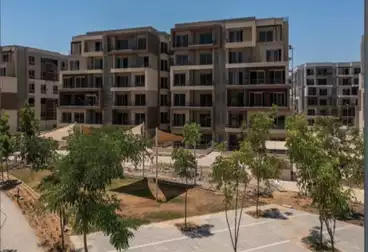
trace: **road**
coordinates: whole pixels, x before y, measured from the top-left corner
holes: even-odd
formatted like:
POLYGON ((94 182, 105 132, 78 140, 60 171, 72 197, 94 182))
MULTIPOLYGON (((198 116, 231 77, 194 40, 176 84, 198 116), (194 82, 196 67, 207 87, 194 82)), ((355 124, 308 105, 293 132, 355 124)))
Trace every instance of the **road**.
POLYGON ((39 241, 36 235, 33 230, 30 226, 27 220, 23 215, 21 211, 3 192, 0 192, 1 210, 1 219, 0 223, 4 225, 1 229, 1 240, 0 251, 8 249, 9 250, 13 250, 17 252, 42 252, 43 250, 37 245, 39 241))

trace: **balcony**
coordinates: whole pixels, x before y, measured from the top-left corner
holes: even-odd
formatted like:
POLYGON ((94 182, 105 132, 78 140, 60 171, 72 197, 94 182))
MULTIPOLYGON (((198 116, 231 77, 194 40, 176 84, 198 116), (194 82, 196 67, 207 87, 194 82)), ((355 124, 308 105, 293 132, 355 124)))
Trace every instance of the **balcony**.
POLYGON ((226 69, 237 68, 245 68, 274 67, 287 67, 289 63, 287 60, 280 59, 276 60, 270 60, 262 59, 255 57, 244 57, 242 60, 232 63, 229 62, 225 64, 226 69))
POLYGON ((136 82, 130 83, 132 82, 128 82, 116 83, 116 82, 112 85, 111 90, 112 92, 116 92, 123 91, 121 92, 128 91, 144 91, 145 89, 145 83, 143 82, 136 82))
POLYGON ((179 103, 175 103, 175 101, 172 105, 172 109, 197 109, 199 110, 204 109, 208 110, 212 109, 213 105, 213 103, 201 103, 195 102, 179 103))
POLYGON ((89 91, 100 92, 102 89, 102 83, 100 82, 96 83, 90 82, 84 82, 82 81, 81 83, 69 82, 63 81, 63 82, 60 88, 59 89, 60 92, 85 92, 89 91))
POLYGON ((170 69, 174 71, 183 70, 212 70, 213 68, 213 63, 212 59, 206 60, 200 60, 196 61, 194 60, 188 59, 186 60, 175 60, 173 65, 171 65, 170 69))
POLYGON ((117 65, 119 64, 114 64, 116 65, 112 68, 111 69, 111 73, 122 73, 139 72, 143 72, 148 69, 150 69, 152 68, 150 64, 146 62, 142 63, 123 64, 117 65))
POLYGON ((123 101, 114 100, 112 108, 115 109, 124 109, 141 108, 145 108, 147 106, 146 102, 140 102, 134 101, 136 102, 127 101, 121 100, 123 101))
POLYGON ((172 87, 171 88, 172 91, 184 91, 188 90, 199 91, 210 91, 214 89, 215 82, 213 81, 209 82, 196 82, 180 83, 176 83, 174 82, 172 87))
POLYGON ((69 109, 67 108, 74 109, 79 109, 77 108, 84 109, 100 109, 100 101, 96 99, 88 99, 88 98, 84 100, 80 100, 74 99, 71 101, 60 99, 59 103, 59 107, 62 109, 69 109))

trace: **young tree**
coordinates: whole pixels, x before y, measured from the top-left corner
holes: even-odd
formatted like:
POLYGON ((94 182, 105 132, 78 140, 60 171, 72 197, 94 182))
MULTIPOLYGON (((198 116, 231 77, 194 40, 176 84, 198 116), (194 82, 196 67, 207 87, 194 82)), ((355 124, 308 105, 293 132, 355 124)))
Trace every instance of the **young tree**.
POLYGON ((73 230, 83 235, 84 245, 84 251, 88 252, 87 235, 92 230, 100 230, 110 237, 110 243, 118 250, 126 249, 129 245, 128 240, 134 235, 129 228, 137 228, 134 224, 119 216, 117 212, 120 208, 120 203, 118 199, 106 193, 106 189, 111 183, 113 179, 122 178, 123 174, 122 160, 129 160, 138 154, 132 152, 138 151, 135 148, 131 149, 132 140, 130 135, 126 132, 103 127, 104 128, 91 130, 88 135, 77 131, 68 139, 68 147, 69 153, 61 161, 58 167, 60 175, 61 186, 56 188, 54 196, 60 202, 65 205, 70 209, 74 219, 73 230))
MULTIPOLYGON (((201 139, 200 126, 199 124, 193 122, 191 123, 186 123, 184 126, 183 135, 184 139, 184 143, 187 145, 189 145, 193 146, 194 150, 194 156, 197 160, 196 154, 196 150, 197 144, 200 140, 201 139)), ((194 180, 194 184, 196 184, 196 180, 198 167, 196 165, 196 168, 194 180)), ((200 178, 202 175, 202 168, 200 172, 200 178)))
MULTIPOLYGON (((9 117, 6 113, 2 112, 0 116, 0 152, 1 164, 3 167, 4 165, 7 172, 7 177, 9 180, 9 175, 8 158, 12 151, 12 147, 11 136, 9 132, 10 127, 9 126, 8 121, 9 117), (5 165, 3 162, 5 158, 5 165)), ((4 175, 3 173, 4 169, 2 169, 2 179, 4 179, 4 175)))
POLYGON ((250 114, 249 125, 242 126, 244 130, 243 134, 243 138, 240 151, 246 153, 250 156, 247 160, 247 165, 251 171, 252 174, 255 178, 257 183, 256 194, 256 214, 259 215, 259 205, 260 187, 260 183, 263 182, 267 185, 269 184, 269 179, 273 179, 278 178, 281 170, 281 162, 274 156, 268 154, 266 147, 266 142, 269 138, 269 132, 273 127, 277 108, 274 107, 271 111, 265 112, 259 112, 250 114))
POLYGON ((237 252, 239 235, 243 209, 246 196, 246 189, 251 179, 251 177, 247 169, 247 164, 252 161, 252 154, 247 152, 251 150, 244 147, 242 151, 235 151, 232 156, 227 157, 221 156, 223 155, 218 156, 212 166, 212 178, 218 189, 221 189, 224 195, 224 201, 226 220, 234 252, 237 252), (233 207, 234 209, 234 222, 232 223, 233 227, 231 227, 228 214, 228 210, 233 207))
POLYGON ((323 225, 324 223, 330 238, 332 249, 334 249, 334 240, 335 226, 337 218, 348 212, 349 206, 349 200, 351 196, 351 190, 345 190, 343 187, 343 181, 350 178, 362 176, 363 172, 358 170, 364 169, 360 166, 362 163, 362 150, 359 150, 361 143, 359 139, 359 135, 353 130, 342 127, 341 123, 336 118, 318 118, 312 126, 308 126, 308 121, 304 115, 295 115, 288 118, 286 126, 287 130, 287 136, 286 143, 290 160, 297 165, 298 177, 298 185, 303 192, 312 198, 312 204, 319 210, 320 230, 320 246, 324 246, 323 239, 323 225), (354 175, 351 173, 357 173, 361 175, 354 175))
POLYGON ((195 177, 194 174, 196 171, 197 164, 196 163, 196 159, 192 152, 186 149, 180 148, 173 150, 172 157, 174 161, 174 168, 177 173, 180 177, 185 178, 185 184, 186 188, 185 195, 185 206, 184 216, 185 220, 184 225, 186 229, 187 226, 187 202, 188 186, 188 182, 191 178, 195 177))

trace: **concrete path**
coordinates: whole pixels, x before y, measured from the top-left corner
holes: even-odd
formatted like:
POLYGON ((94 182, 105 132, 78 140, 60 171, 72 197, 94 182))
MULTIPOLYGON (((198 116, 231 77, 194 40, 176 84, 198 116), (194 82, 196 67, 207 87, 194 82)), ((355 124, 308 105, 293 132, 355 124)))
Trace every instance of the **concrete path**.
MULTIPOLYGON (((277 182, 273 182, 276 184, 284 190, 289 191, 299 192, 299 189, 297 185, 297 182, 291 181, 286 181, 278 180, 277 182)), ((356 188, 355 187, 354 192, 358 202, 364 203, 364 190, 356 188)))
POLYGON ((2 192, 0 192, 1 210, 1 219, 0 224, 4 225, 1 229, 1 246, 0 251, 5 250, 13 250, 19 252, 41 252, 44 250, 37 245, 39 242, 37 237, 33 230, 30 226, 26 218, 22 214, 21 210, 2 192))
MULTIPOLYGON (((146 252, 160 252, 165 251, 186 252, 190 251, 195 252, 213 251, 230 252, 232 251, 230 239, 224 212, 219 213, 189 218, 189 221, 204 227, 200 232, 185 234, 180 231, 173 225, 183 220, 177 220, 147 225, 141 227, 135 233, 135 237, 130 240, 130 247, 127 251, 146 252)), ((312 228, 319 225, 318 217, 315 215, 291 209, 286 209, 279 206, 270 205, 266 208, 274 207, 278 207, 286 218, 285 220, 264 218, 256 219, 248 215, 243 213, 242 218, 238 247, 238 251, 243 252, 306 252, 308 251, 301 242, 301 238, 307 236, 312 228)), ((364 243, 363 238, 363 228, 339 222, 336 229, 336 235, 337 247, 346 252, 355 252, 362 251, 364 243)), ((117 251, 109 244, 109 239, 101 233, 95 233, 88 236, 89 252, 95 252, 104 251, 109 252, 113 252, 117 251)), ((76 248, 82 247, 83 241, 81 237, 71 237, 76 248)), ((234 218, 234 212, 230 210, 229 215, 230 223, 234 218)), ((253 208, 248 208, 243 211, 255 210, 253 208)))

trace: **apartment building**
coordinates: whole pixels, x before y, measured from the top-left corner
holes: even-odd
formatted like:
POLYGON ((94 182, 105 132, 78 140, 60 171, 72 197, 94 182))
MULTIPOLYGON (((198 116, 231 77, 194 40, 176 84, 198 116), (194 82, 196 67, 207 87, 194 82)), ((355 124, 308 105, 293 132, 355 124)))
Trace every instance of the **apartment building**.
POLYGON ((335 63, 328 62, 324 63, 307 63, 297 67, 294 73, 294 89, 298 98, 298 102, 297 111, 306 114, 310 123, 313 123, 315 117, 320 116, 333 116, 341 118, 344 125, 357 125, 357 117, 359 82, 359 77, 361 70, 360 62, 347 62, 335 63))
POLYGON ((190 122, 196 122, 200 125, 202 134, 201 145, 208 146, 213 141, 228 141, 229 147, 233 148, 237 147, 242 122, 247 121, 250 113, 256 111, 269 110, 273 104, 278 105, 278 117, 275 123, 277 127, 271 132, 273 138, 281 139, 285 137, 284 123, 286 115, 290 113, 289 91, 291 86, 287 80, 289 64, 288 47, 288 21, 284 18, 277 18, 257 19, 253 17, 245 18, 176 24, 171 31, 171 49, 173 53, 173 64, 170 69, 171 113, 170 127, 172 132, 181 134, 185 123, 190 122))
POLYGON ((66 56, 58 53, 32 48, 15 45, 1 47, 0 68, 1 107, 9 116, 9 124, 12 132, 18 131, 19 123, 19 111, 23 106, 26 101, 35 108, 36 117, 40 120, 40 130, 51 129, 56 127, 56 115, 58 100, 58 92, 59 76, 60 70, 64 67, 66 56))
POLYGON ((365 62, 364 57, 364 36, 362 36, 361 43, 361 72, 359 78, 359 85, 360 89, 359 90, 358 109, 358 113, 357 117, 358 125, 359 129, 363 132, 364 128, 364 73, 364 66, 365 62))
POLYGON ((169 101, 161 100, 162 108, 159 107, 160 94, 168 94, 169 61, 168 52, 169 35, 150 27, 124 29, 91 32, 71 38, 71 54, 66 71, 61 72, 61 82, 59 92, 58 124, 62 126, 75 122, 90 126, 99 126, 105 124, 109 124, 127 127, 138 125, 144 122, 147 130, 151 133, 163 121, 162 129, 169 119, 165 117, 161 118, 161 113, 168 112, 169 101))

